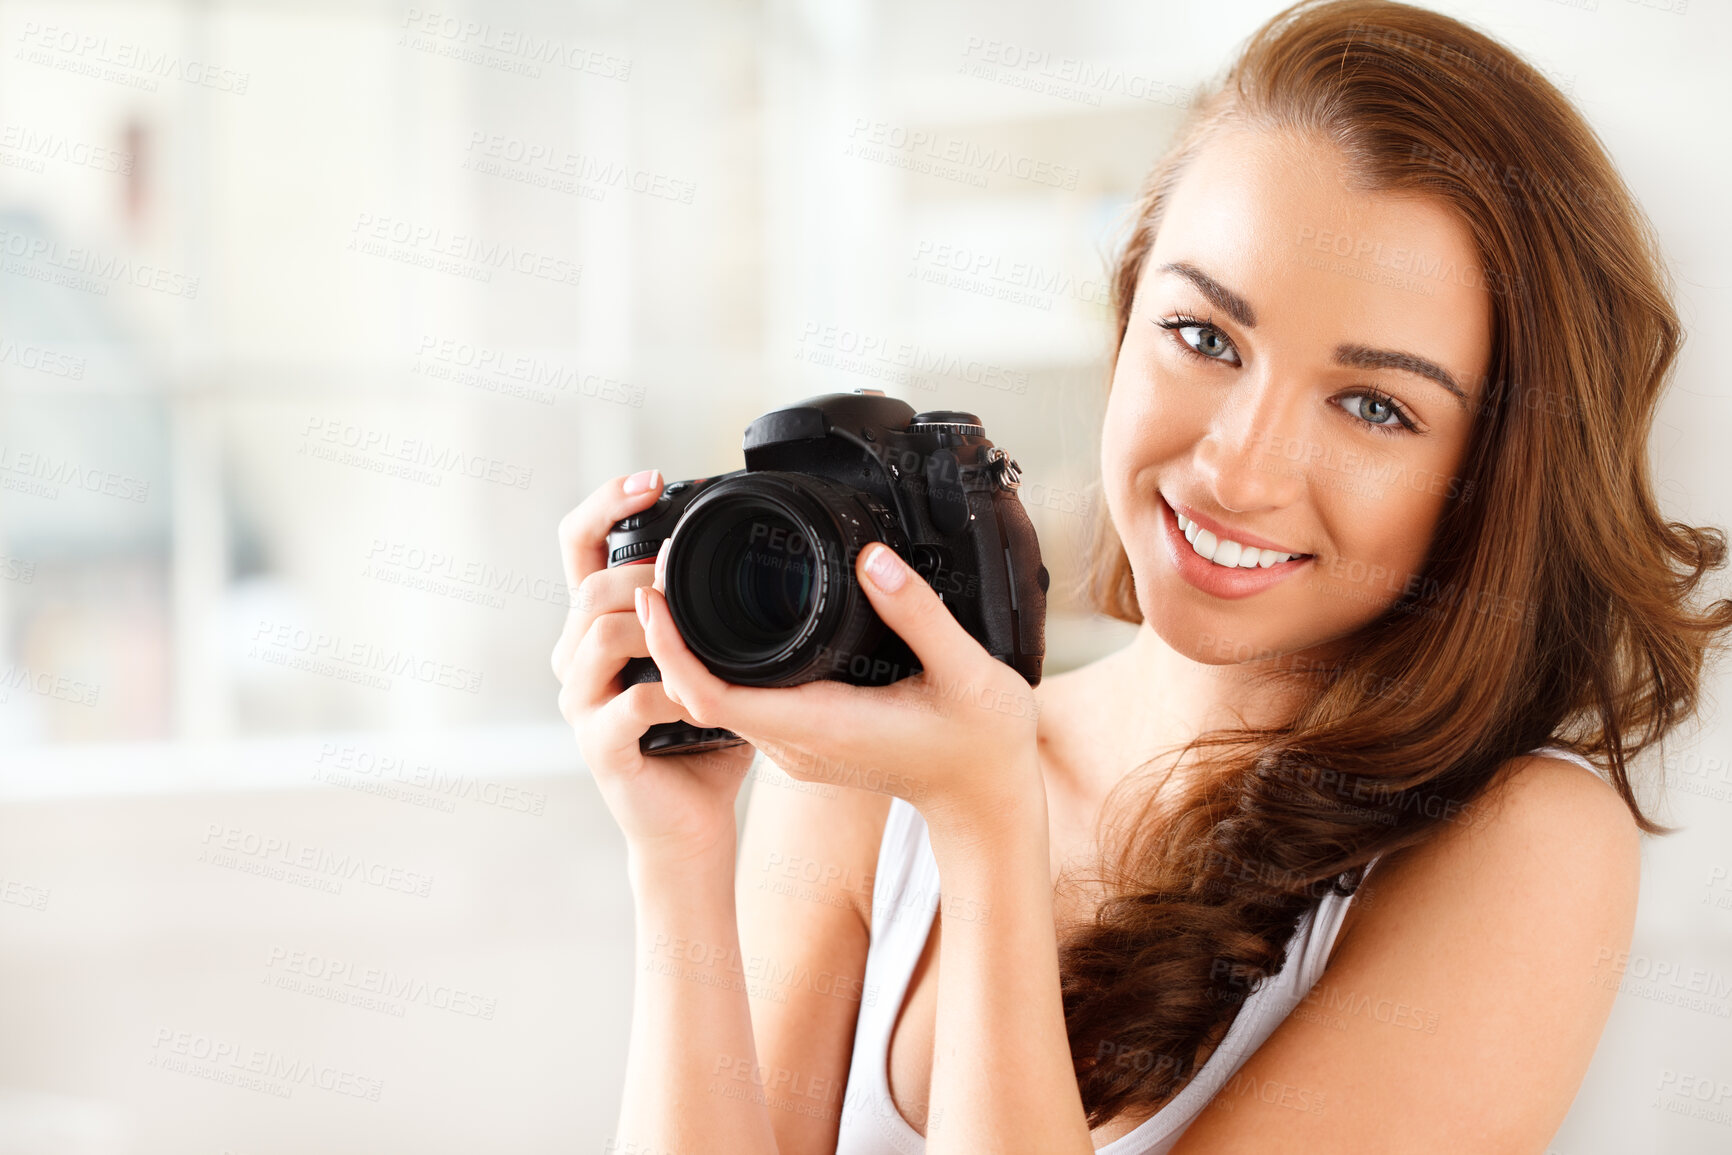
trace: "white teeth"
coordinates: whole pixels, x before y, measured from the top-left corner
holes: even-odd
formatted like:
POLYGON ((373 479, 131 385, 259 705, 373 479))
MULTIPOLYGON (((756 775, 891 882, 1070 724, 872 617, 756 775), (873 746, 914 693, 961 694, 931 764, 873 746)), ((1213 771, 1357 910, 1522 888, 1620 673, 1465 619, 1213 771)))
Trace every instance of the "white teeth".
POLYGON ((1187 540, 1198 555, 1226 568, 1267 568, 1301 555, 1245 546, 1229 539, 1219 539, 1210 531, 1202 529, 1198 524, 1175 511, 1177 521, 1187 540))

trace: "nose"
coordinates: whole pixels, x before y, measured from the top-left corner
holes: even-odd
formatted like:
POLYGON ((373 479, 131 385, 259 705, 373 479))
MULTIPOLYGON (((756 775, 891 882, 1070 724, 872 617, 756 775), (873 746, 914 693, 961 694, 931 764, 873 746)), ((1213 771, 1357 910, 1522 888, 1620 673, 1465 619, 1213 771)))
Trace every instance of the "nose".
POLYGON ((1236 388, 1223 392, 1221 403, 1195 453, 1198 472, 1209 484, 1219 507, 1231 513, 1284 507, 1298 499, 1306 487, 1308 452, 1292 453, 1292 446, 1307 444, 1304 391, 1271 375, 1260 380, 1242 380, 1236 388))

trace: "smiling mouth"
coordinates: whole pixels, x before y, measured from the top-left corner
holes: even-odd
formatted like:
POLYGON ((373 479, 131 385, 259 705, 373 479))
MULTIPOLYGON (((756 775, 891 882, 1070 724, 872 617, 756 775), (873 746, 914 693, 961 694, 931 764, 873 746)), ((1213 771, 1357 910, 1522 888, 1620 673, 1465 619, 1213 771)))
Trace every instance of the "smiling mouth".
POLYGON ((1307 559, 1315 555, 1300 553, 1291 553, 1244 545, 1231 539, 1221 538, 1175 510, 1169 504, 1168 508, 1194 553, 1215 565, 1229 569, 1269 568, 1290 561, 1307 559))

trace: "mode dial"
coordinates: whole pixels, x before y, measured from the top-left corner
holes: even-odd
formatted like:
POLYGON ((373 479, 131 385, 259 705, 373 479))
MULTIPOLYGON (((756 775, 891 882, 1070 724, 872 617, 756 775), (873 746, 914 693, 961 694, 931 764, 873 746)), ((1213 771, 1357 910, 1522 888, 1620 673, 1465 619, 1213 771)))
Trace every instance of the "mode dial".
POLYGON ((940 429, 964 435, 985 437, 984 427, 978 415, 962 411, 946 411, 941 410, 916 413, 911 420, 910 432, 922 426, 929 430, 940 429))

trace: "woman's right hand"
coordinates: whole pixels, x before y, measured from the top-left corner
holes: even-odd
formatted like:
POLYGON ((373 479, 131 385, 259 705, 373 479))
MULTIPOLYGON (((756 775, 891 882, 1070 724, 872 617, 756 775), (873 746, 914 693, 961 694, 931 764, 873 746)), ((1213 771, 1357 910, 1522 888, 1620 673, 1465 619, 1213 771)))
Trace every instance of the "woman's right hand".
POLYGON ((634 601, 638 587, 658 585, 658 566, 634 563, 608 569, 606 535, 616 521, 653 505, 664 483, 657 470, 609 479, 560 521, 559 536, 572 603, 565 628, 551 655, 552 669, 563 685, 558 699, 562 715, 572 724, 583 757, 636 859, 671 863, 687 861, 718 850, 724 838, 732 853, 735 799, 756 751, 746 744, 690 755, 643 756, 637 740, 654 723, 678 721, 696 724, 688 713, 667 696, 659 680, 622 689, 620 673, 629 658, 650 656, 634 601))

